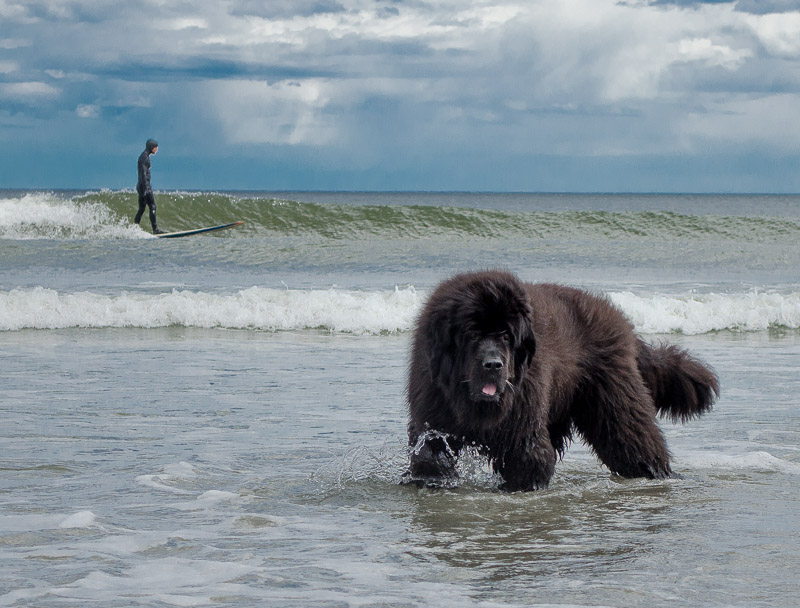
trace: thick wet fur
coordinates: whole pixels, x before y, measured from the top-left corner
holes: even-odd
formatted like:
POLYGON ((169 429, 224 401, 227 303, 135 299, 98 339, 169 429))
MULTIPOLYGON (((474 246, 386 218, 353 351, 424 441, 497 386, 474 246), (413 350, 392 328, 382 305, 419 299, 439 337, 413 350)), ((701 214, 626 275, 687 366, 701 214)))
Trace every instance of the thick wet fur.
POLYGON ((626 477, 666 478, 673 475, 664 437, 656 421, 657 413, 683 422, 710 410, 719 390, 717 377, 710 369, 677 346, 649 346, 636 335, 630 322, 608 299, 566 286, 524 283, 508 272, 488 271, 458 275, 438 285, 421 312, 414 334, 408 380, 410 465, 403 481, 432 486, 449 485, 456 477, 455 462, 462 447, 474 444, 490 461, 507 491, 531 490, 548 486, 556 465, 576 431, 611 471, 626 477))

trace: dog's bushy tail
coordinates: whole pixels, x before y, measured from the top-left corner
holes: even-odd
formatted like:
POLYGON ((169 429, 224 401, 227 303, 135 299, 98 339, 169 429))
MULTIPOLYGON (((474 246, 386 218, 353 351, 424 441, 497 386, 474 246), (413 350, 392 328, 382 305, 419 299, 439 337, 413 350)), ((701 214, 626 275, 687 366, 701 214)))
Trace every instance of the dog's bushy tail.
POLYGON ((642 342, 638 357, 638 367, 642 376, 650 391, 659 415, 671 418, 673 422, 685 422, 711 410, 714 400, 719 394, 719 383, 716 375, 711 369, 682 349, 673 345, 650 346, 642 342))

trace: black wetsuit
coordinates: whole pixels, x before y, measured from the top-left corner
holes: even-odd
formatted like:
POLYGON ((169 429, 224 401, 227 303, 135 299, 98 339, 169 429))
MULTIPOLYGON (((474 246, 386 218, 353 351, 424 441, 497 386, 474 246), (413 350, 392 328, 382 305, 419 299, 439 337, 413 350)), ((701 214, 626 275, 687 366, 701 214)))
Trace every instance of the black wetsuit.
POLYGON ((149 207, 149 217, 154 233, 158 231, 156 220, 156 205, 151 186, 150 179, 150 169, 151 165, 150 156, 152 150, 145 149, 139 157, 137 165, 138 177, 137 188, 139 208, 135 218, 135 223, 139 224, 145 209, 145 207, 149 207))

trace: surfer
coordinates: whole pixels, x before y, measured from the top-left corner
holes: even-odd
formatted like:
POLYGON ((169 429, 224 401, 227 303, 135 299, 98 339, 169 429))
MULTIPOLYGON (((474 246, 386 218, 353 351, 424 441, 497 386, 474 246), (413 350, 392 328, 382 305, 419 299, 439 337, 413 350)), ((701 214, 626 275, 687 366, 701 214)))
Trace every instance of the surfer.
POLYGON ((150 182, 150 171, 151 165, 150 156, 156 154, 158 150, 158 142, 153 139, 148 139, 146 143, 146 147, 138 159, 137 167, 138 177, 137 188, 139 206, 139 210, 135 217, 135 224, 139 224, 145 209, 145 207, 149 207, 149 216, 153 231, 153 234, 164 234, 165 232, 157 228, 156 215, 156 205, 150 182))

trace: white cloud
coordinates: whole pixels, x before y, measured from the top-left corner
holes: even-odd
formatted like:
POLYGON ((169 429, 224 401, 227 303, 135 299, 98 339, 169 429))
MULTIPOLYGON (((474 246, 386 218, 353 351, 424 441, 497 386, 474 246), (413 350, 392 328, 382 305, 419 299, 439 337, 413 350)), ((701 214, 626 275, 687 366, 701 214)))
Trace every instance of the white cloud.
POLYGON ((800 58, 800 12, 759 15, 749 15, 747 21, 757 35, 759 40, 769 52, 781 57, 790 58, 800 58))
MULTIPOLYGON (((329 40, 340 40, 351 37, 360 40, 384 41, 446 39, 453 44, 457 40, 451 34, 471 26, 477 27, 474 33, 478 33, 485 22, 473 11, 457 11, 445 20, 441 19, 442 12, 434 13, 414 7, 408 8, 404 6, 398 12, 387 17, 382 17, 374 4, 342 12, 329 12, 275 19, 255 17, 249 17, 238 24, 240 28, 232 29, 225 43, 242 45, 263 44, 276 45, 281 44, 303 47, 322 36, 329 40)), ((491 9, 495 14, 500 9, 491 9)), ((459 47, 464 41, 458 41, 459 47)))
MULTIPOLYGON (((426 108, 414 119, 429 125, 430 137, 451 137, 454 128, 473 129, 476 122, 510 129, 514 137, 529 141, 531 128, 537 132, 534 148, 570 154, 593 153, 623 154, 673 152, 686 149, 705 135, 692 127, 699 106, 711 114, 727 111, 696 86, 706 78, 720 88, 726 86, 720 72, 736 79, 735 90, 747 85, 744 67, 755 61, 769 61, 758 44, 783 57, 800 44, 793 20, 775 21, 776 16, 739 13, 731 3, 682 6, 625 5, 614 0, 554 0, 535 2, 468 0, 444 0, 435 4, 394 2, 390 13, 371 0, 341 0, 343 10, 286 14, 274 18, 233 11, 224 14, 207 4, 185 18, 187 23, 206 18, 208 29, 184 32, 188 36, 181 47, 221 59, 287 67, 292 81, 225 79, 208 80, 209 102, 231 144, 301 144, 321 146, 347 138, 359 144, 359 111, 373 99, 389 100, 399 108, 426 108), (607 130, 605 124, 623 124, 627 121, 637 133, 607 130), (524 115, 552 111, 552 117, 529 121, 524 115)), ((777 62, 772 66, 797 82, 796 72, 777 62)))
POLYGON ((28 23, 34 20, 28 17, 28 9, 22 2, 10 0, 3 0, 0 4, 0 17, 4 22, 15 21, 28 23))
POLYGON ((750 30, 745 23, 745 17, 729 5, 717 5, 688 10, 680 7, 628 6, 617 2, 586 0, 536 3, 527 16, 516 20, 513 32, 523 41, 516 43, 518 55, 528 50, 537 75, 541 100, 552 99, 555 105, 578 101, 585 104, 620 103, 658 98, 666 94, 673 95, 680 84, 671 75, 688 62, 695 62, 695 71, 716 67, 736 69, 753 54, 750 30), (529 42, 526 49, 524 36, 527 31, 529 42))
POLYGON ((271 85, 265 82, 238 80, 240 81, 212 82, 206 84, 206 98, 213 104, 227 140, 234 144, 324 145, 334 140, 338 132, 335 121, 327 120, 323 113, 330 100, 326 93, 327 85, 323 80, 307 80, 301 83, 293 82, 282 82, 271 85))
POLYGON ((179 18, 156 24, 157 28, 170 31, 178 31, 192 29, 207 30, 209 27, 209 23, 205 18, 199 17, 188 17, 184 18, 179 18))
POLYGON ((752 51, 748 49, 734 49, 722 44, 716 44, 708 38, 694 38, 681 40, 678 45, 678 57, 686 61, 698 61, 710 66, 719 66, 729 70, 734 70, 742 65, 743 61, 752 56, 752 51))
POLYGON ((0 97, 21 99, 30 98, 53 97, 60 95, 60 90, 48 84, 41 82, 18 82, 14 83, 0 83, 0 97))
POLYGON ((14 61, 10 61, 0 60, 0 74, 9 74, 15 72, 19 70, 19 64, 14 61))
POLYGON ((85 104, 79 105, 76 109, 76 114, 81 118, 88 118, 90 119, 99 117, 100 113, 100 108, 96 105, 85 104))

